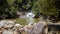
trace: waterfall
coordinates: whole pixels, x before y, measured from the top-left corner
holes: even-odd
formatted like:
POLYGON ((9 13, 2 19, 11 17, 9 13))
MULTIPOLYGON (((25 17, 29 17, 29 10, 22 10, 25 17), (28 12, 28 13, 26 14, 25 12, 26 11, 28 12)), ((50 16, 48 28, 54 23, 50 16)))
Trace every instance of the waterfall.
POLYGON ((34 23, 34 19, 33 18, 35 15, 31 12, 30 12, 26 14, 26 21, 29 25, 29 23, 34 23))
POLYGON ((27 16, 26 21, 29 25, 29 23, 34 23, 34 19, 32 17, 28 17, 27 16))

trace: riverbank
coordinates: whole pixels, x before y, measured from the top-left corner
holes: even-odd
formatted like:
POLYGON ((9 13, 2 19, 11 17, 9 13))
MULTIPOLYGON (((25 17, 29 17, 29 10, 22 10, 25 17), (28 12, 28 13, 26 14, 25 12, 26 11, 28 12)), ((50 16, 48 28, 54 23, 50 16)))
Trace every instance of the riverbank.
MULTIPOLYGON (((27 23, 26 18, 17 18, 13 19, 2 19, 5 20, 9 20, 16 21, 14 22, 24 25, 28 24, 27 23)), ((35 21, 34 22, 36 23, 40 21, 39 19, 33 18, 35 21)), ((1 21, 1 20, 0 19, 0 21, 1 21)))
POLYGON ((22 25, 15 22, 16 21, 6 20, 1 20, 0 23, 0 34, 27 34, 29 31, 33 26, 34 25, 36 24, 31 23, 26 25, 22 25))

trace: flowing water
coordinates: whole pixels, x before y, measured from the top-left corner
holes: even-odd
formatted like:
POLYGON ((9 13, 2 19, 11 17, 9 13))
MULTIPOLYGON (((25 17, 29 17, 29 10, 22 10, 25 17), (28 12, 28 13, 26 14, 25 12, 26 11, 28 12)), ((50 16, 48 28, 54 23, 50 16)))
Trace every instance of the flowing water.
POLYGON ((35 15, 31 12, 30 12, 26 14, 26 21, 29 25, 29 23, 34 23, 34 19, 33 18, 35 15))
POLYGON ((19 17, 21 18, 9 19, 6 20, 13 20, 17 23, 24 25, 31 23, 36 23, 40 21, 40 19, 34 18, 33 19, 34 15, 29 15, 33 13, 29 13, 29 14, 19 17))
POLYGON ((34 23, 34 18, 28 17, 26 19, 26 23, 29 24, 30 23, 34 23))
POLYGON ((22 25, 26 25, 30 23, 36 23, 40 21, 40 19, 36 18, 29 18, 25 17, 27 18, 21 18, 9 19, 4 19, 7 20, 12 20, 16 22, 17 23, 21 24, 22 25))

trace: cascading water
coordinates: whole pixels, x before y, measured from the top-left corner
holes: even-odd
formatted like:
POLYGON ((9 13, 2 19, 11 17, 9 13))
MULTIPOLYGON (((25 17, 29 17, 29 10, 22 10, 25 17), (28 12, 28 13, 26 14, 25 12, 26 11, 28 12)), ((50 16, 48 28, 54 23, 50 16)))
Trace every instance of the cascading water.
POLYGON ((33 18, 35 15, 31 12, 29 13, 27 13, 26 16, 26 21, 29 25, 29 23, 34 23, 34 19, 33 18))
MULTIPOLYGON (((27 13, 26 14, 26 21, 29 27, 31 27, 31 23, 32 24, 35 22, 33 17, 36 16, 31 12, 27 13)), ((30 31, 31 30, 27 28, 27 34, 29 34, 30 31)))

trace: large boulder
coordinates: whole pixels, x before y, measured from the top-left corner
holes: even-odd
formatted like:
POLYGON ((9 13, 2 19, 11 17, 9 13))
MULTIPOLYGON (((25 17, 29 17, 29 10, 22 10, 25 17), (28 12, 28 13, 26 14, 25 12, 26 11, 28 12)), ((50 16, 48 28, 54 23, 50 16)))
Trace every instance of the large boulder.
POLYGON ((15 26, 13 25, 5 25, 4 28, 13 28, 15 26))
POLYGON ((42 32, 45 26, 47 25, 46 22, 42 21, 40 21, 40 22, 33 26, 33 27, 29 33, 30 34, 42 34, 42 32))
POLYGON ((23 26, 19 24, 15 24, 13 29, 18 29, 23 27, 23 26))
POLYGON ((9 28, 13 27, 15 23, 13 21, 7 20, 4 20, 0 21, 0 28, 4 27, 5 28, 9 28))
POLYGON ((14 22, 15 21, 7 20, 1 20, 0 23, 0 34, 21 34, 21 31, 24 29, 22 28, 23 26, 19 24, 14 22))
POLYGON ((18 24, 13 25, 16 27, 22 27, 22 25, 18 24))
POLYGON ((5 24, 5 23, 0 22, 0 28, 2 28, 5 24))

